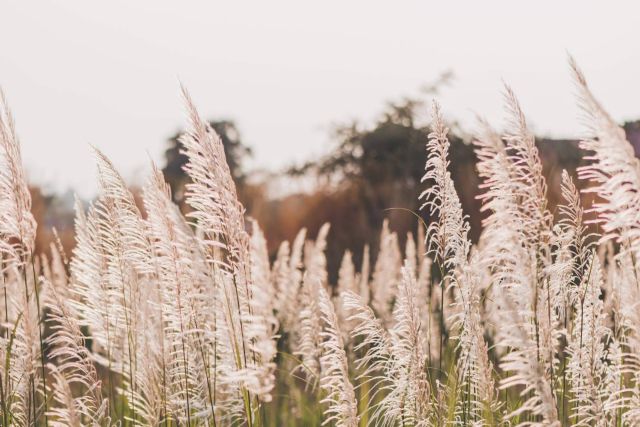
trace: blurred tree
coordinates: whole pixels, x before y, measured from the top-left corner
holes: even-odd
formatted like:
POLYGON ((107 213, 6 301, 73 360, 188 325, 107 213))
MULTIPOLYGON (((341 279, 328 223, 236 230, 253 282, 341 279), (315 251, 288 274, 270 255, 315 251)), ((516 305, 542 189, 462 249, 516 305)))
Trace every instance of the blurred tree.
MULTIPOLYGON (((315 174, 329 184, 324 192, 326 199, 331 199, 332 210, 317 209, 310 213, 315 216, 325 216, 324 220, 333 219, 328 260, 331 267, 337 265, 344 249, 353 249, 356 260, 360 260, 359 251, 365 243, 373 243, 375 256, 376 237, 385 217, 389 217, 402 242, 408 231, 414 231, 418 220, 406 210, 420 214, 418 197, 428 184, 420 182, 424 172, 426 157, 425 146, 429 129, 424 125, 420 125, 418 120, 427 114, 423 100, 414 98, 406 98, 397 103, 390 103, 377 122, 368 128, 355 123, 338 127, 334 133, 338 143, 335 149, 325 157, 288 171, 293 175, 315 174), (342 206, 345 211, 337 212, 342 206), (339 198, 347 199, 340 203, 339 198)), ((472 147, 452 132, 451 137, 451 172, 462 201, 465 213, 469 214, 475 231, 479 230, 480 221, 479 206, 474 196, 479 181, 475 170, 475 157, 472 147)), ((309 218, 306 223, 322 223, 309 218)), ((317 205, 329 205, 328 201, 317 205)))

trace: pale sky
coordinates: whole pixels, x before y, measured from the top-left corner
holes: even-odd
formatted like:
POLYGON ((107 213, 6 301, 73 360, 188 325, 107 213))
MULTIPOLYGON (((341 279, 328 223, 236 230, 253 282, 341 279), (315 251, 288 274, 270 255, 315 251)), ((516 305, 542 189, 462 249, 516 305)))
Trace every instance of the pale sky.
POLYGON ((87 196, 95 192, 95 173, 90 144, 104 151, 130 181, 140 180, 148 169, 149 156, 160 162, 166 139, 185 123, 178 82, 182 81, 190 91, 202 115, 207 118, 230 118, 237 122, 245 142, 253 148, 255 156, 252 166, 274 170, 326 152, 331 146, 330 125, 356 118, 369 122, 378 116, 386 101, 418 93, 419 88, 447 69, 455 72, 454 84, 438 96, 447 117, 472 130, 474 113, 480 113, 498 126, 502 121, 501 89, 503 80, 514 88, 536 132, 559 136, 576 135, 580 130, 565 53, 574 54, 596 93, 617 120, 640 118, 639 78, 640 74, 640 2, 564 1, 319 1, 237 1, 233 2, 140 0, 132 1, 24 1, 0 0, 0 83, 13 110, 30 180, 53 190, 72 188, 87 196))

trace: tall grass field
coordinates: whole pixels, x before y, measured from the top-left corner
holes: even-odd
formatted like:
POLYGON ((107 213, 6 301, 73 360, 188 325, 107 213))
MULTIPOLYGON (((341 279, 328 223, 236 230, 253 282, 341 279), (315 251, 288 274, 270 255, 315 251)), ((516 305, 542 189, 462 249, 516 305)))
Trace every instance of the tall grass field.
POLYGON ((485 217, 479 242, 471 243, 468 224, 450 174, 448 130, 437 102, 433 106, 430 133, 426 135, 421 217, 413 233, 401 238, 385 222, 375 258, 365 246, 362 265, 354 265, 351 252, 344 253, 337 283, 329 283, 325 253, 330 224, 311 237, 302 229, 293 242, 282 242, 275 258, 270 258, 260 225, 246 216, 227 165, 222 141, 199 115, 187 91, 183 90, 188 129, 181 141, 187 163, 186 215, 174 204, 161 171, 151 164, 140 205, 108 158, 96 150, 99 196, 88 205, 76 202, 76 246, 68 257, 58 239, 44 255, 35 255, 35 224, 16 131, 6 100, 2 99, 0 114, 0 426, 380 426, 389 427, 462 426, 640 426, 640 163, 623 132, 592 94, 573 60, 569 61, 584 125, 583 164, 576 176, 562 173, 560 207, 551 213, 536 141, 513 91, 504 88, 508 120, 502 133, 480 118, 473 141, 485 217))

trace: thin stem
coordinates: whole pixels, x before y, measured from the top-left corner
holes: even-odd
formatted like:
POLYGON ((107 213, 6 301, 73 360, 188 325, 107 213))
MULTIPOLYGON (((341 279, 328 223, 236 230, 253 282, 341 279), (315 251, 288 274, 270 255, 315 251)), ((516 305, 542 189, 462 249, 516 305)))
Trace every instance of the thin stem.
MULTIPOLYGON (((35 266, 32 253, 31 257, 31 263, 33 278, 38 317, 38 329, 40 345, 41 367, 43 387, 44 401, 44 408, 45 426, 48 426, 48 418, 47 413, 48 397, 46 379, 45 360, 44 347, 44 343, 42 335, 42 322, 38 286, 36 278, 35 266)), ((26 279, 26 273, 25 275, 25 281, 26 279)), ((25 284, 26 287, 26 281, 25 284)))

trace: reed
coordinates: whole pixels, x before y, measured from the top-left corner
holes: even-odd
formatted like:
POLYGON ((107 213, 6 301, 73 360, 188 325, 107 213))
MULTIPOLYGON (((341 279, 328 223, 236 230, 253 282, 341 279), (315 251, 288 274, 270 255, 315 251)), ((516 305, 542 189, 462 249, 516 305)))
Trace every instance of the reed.
POLYGON ((0 107, 0 241, 2 301, 0 313, 0 424, 8 426, 292 426, 296 425, 371 426, 634 426, 640 423, 640 164, 623 132, 593 95, 573 59, 569 62, 585 124, 584 161, 575 178, 562 172, 561 202, 555 219, 549 209, 543 167, 523 109, 511 88, 504 87, 506 123, 502 134, 481 118, 473 141, 482 193, 479 197, 485 217, 479 243, 470 242, 469 226, 449 170, 449 131, 438 103, 433 103, 431 132, 425 136, 426 159, 421 208, 428 219, 408 235, 404 249, 387 221, 382 224, 375 264, 370 264, 369 246, 363 249, 362 265, 355 265, 352 251, 345 252, 336 285, 329 283, 325 249, 331 237, 329 223, 322 226, 313 241, 302 229, 293 242, 283 242, 271 263, 260 224, 247 218, 226 163, 222 141, 199 114, 188 92, 182 89, 189 130, 181 139, 188 162, 186 201, 190 209, 186 217, 174 203, 161 172, 153 163, 142 193, 144 212, 111 161, 96 149, 99 195, 88 207, 76 204, 76 247, 68 260, 57 242, 46 256, 34 257, 35 224, 15 126, 3 97, 0 107))

